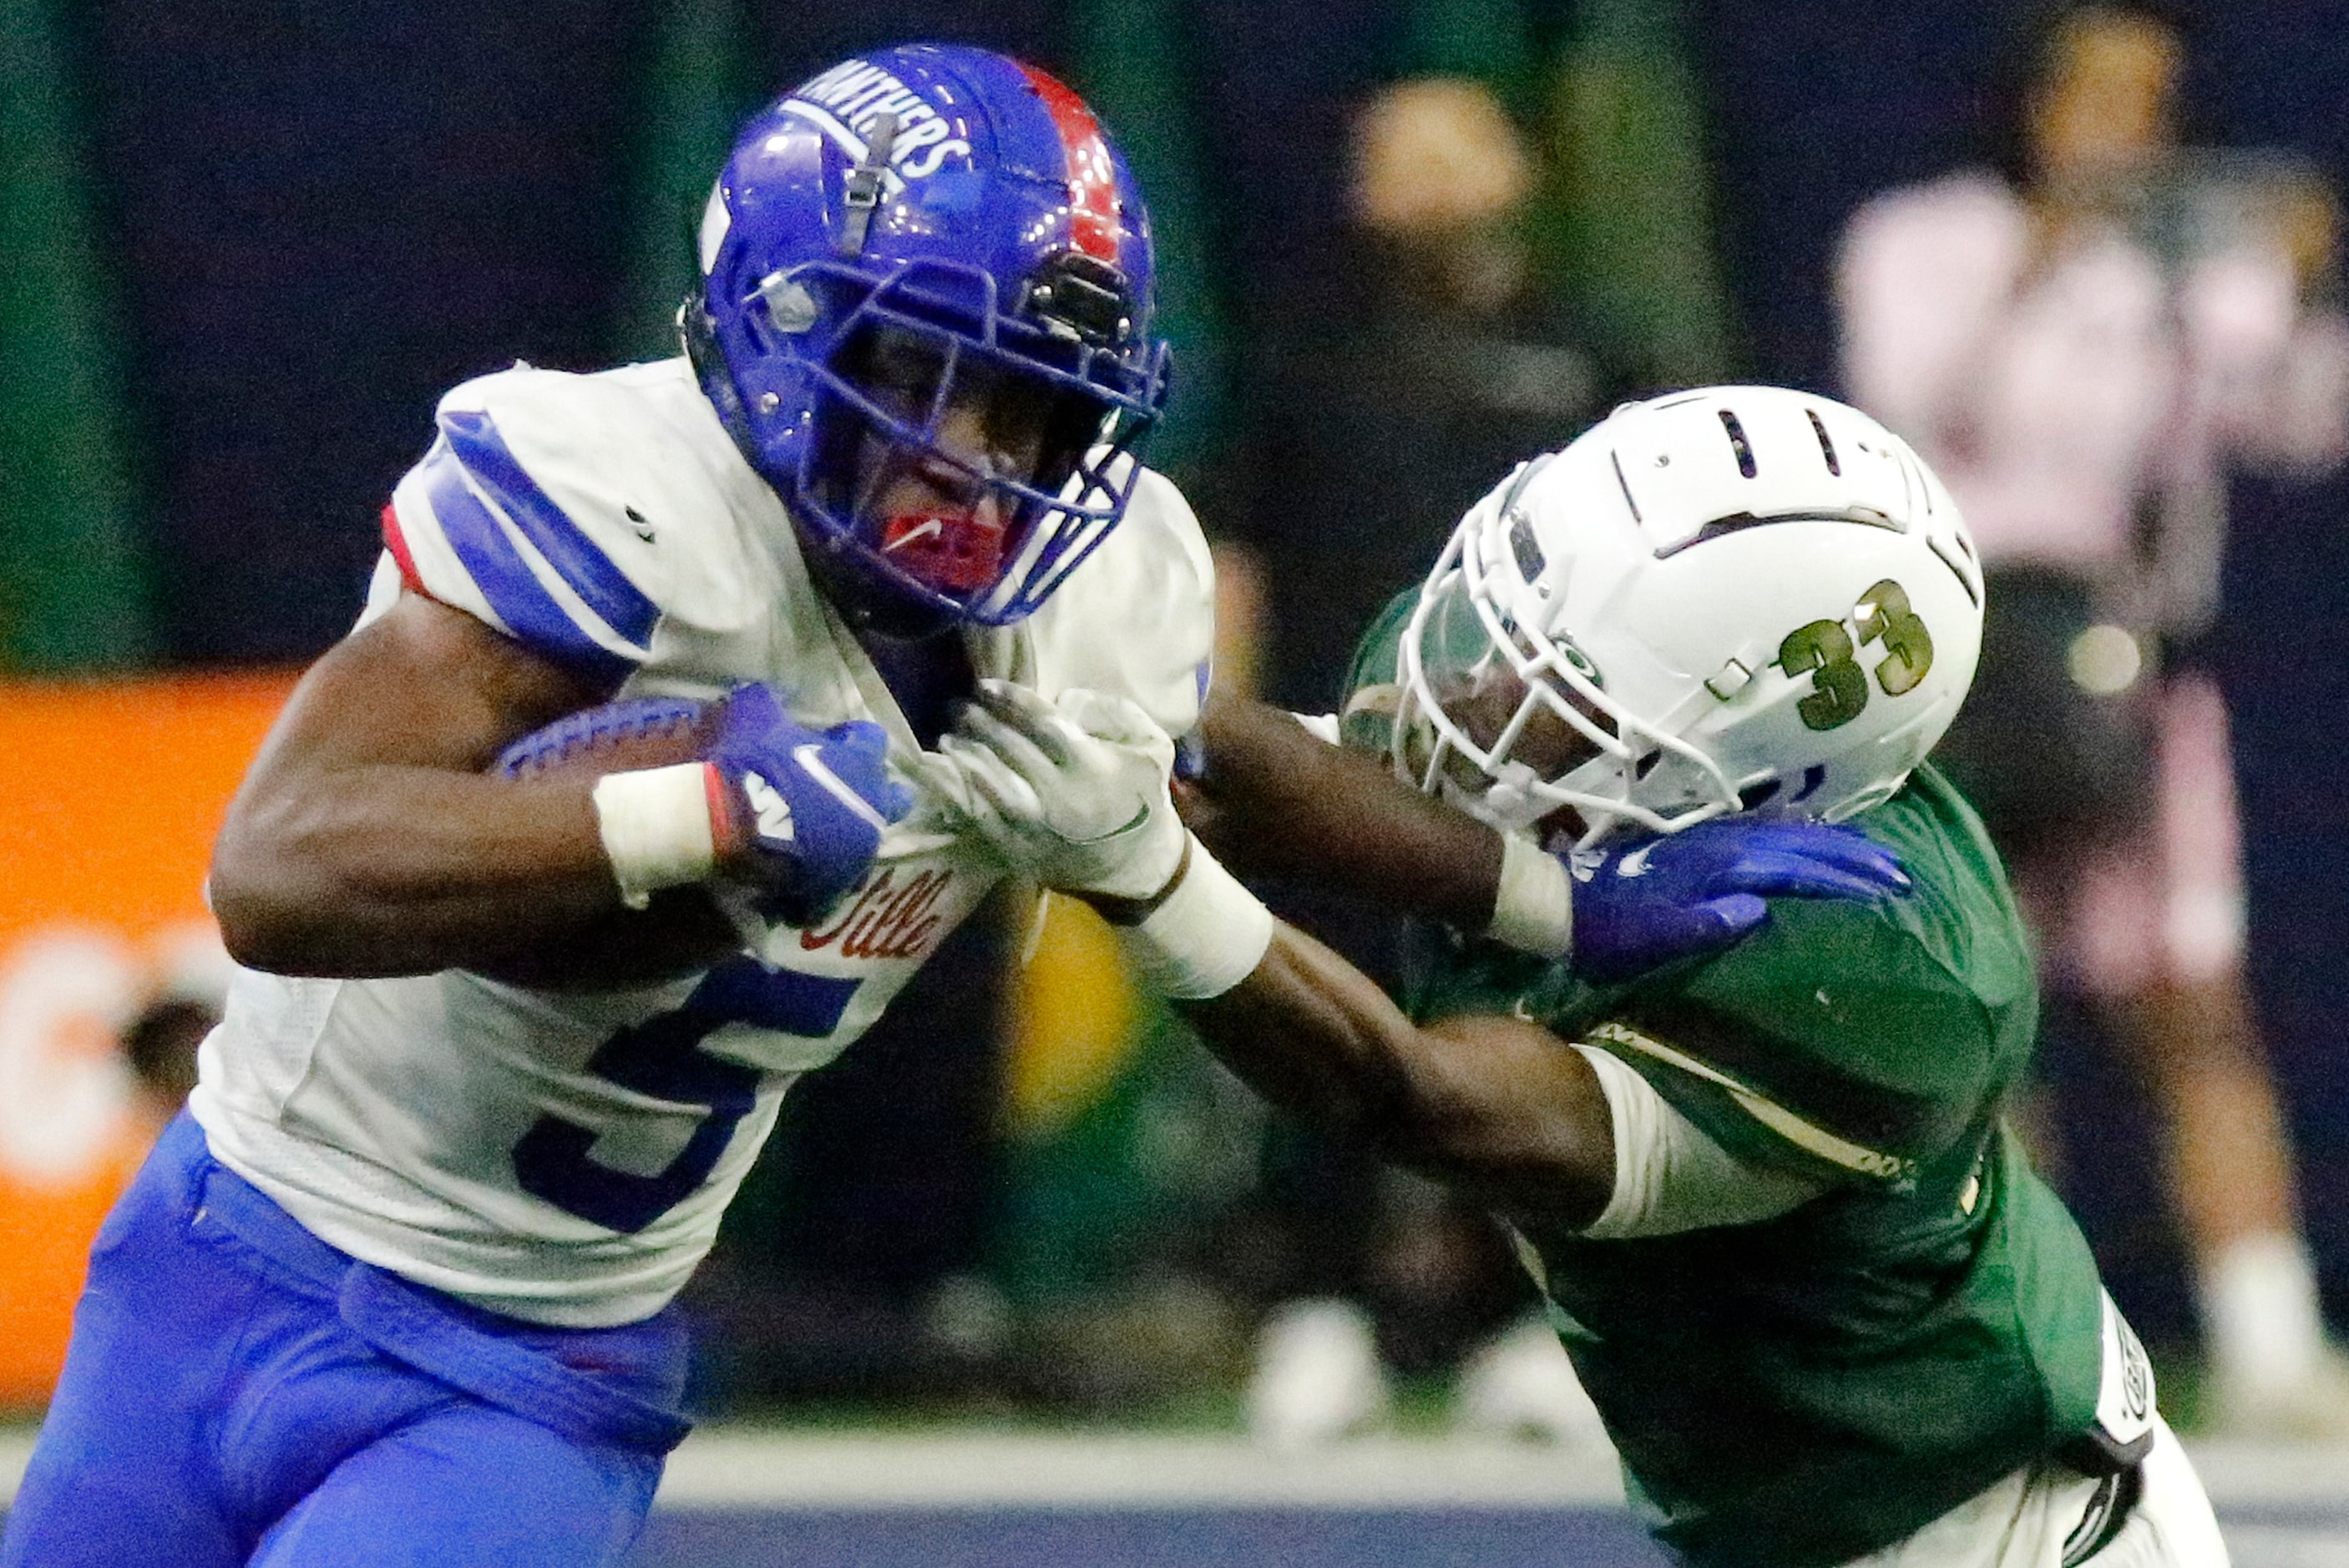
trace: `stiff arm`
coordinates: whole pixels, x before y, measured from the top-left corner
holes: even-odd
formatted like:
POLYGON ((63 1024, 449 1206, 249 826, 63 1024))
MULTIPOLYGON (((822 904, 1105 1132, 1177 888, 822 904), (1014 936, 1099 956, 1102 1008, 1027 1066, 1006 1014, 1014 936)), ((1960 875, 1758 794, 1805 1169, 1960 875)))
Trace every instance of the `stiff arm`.
POLYGON ((1336 953, 1285 923, 1276 922, 1264 956, 1242 982, 1216 997, 1174 1001, 1213 1054, 1269 1102, 1364 1140, 1388 1157, 1426 1173, 1506 1216, 1579 1230, 1599 1217, 1615 1191, 1617 1158, 1610 1106, 1597 1072, 1581 1051, 1537 1024, 1513 1016, 1471 1016, 1416 1026, 1369 979, 1336 953))
MULTIPOLYGON (((1386 1153, 1500 1211, 1580 1228, 1602 1212, 1613 1190, 1616 1160, 1609 1107, 1597 1074, 1580 1052, 1541 1026, 1511 1016, 1458 1016, 1420 1027, 1347 960, 1287 923, 1277 923, 1264 958, 1240 985, 1216 997, 1177 1003, 1213 1053, 1268 1101, 1364 1138, 1386 1153)), ((1474 932, 1491 922, 1504 858, 1498 832, 1398 781, 1381 759, 1323 742, 1286 712, 1261 703, 1217 697, 1204 713, 1205 770, 1174 789, 1178 809, 1201 842, 1243 876, 1298 882, 1474 932)))
POLYGON ((1268 1101, 1350 1134, 1502 1211, 1577 1226, 1599 1215, 1613 1189, 1615 1158, 1608 1100, 1591 1067, 1574 1047, 1540 1026, 1515 1017, 1473 1017, 1418 1026, 1369 978, 1312 937, 1270 917, 1220 863, 1219 853, 1249 874, 1300 881, 1477 930, 1490 919, 1504 855, 1498 833, 1394 780, 1378 762, 1320 741, 1282 710, 1229 700, 1212 703, 1205 718, 1206 771, 1181 788, 1196 841, 1156 899, 1097 898, 1103 866, 1118 859, 1160 858, 1172 813, 1163 769, 1130 770, 1113 786, 1110 753, 1148 744, 1152 727, 1138 713, 1123 724, 1089 703, 1058 708, 1021 687, 982 682, 977 709, 926 762, 928 788, 1048 883, 1091 897, 1122 925, 1146 979, 1188 1014, 1206 1046, 1268 1101), (1158 953, 1189 949, 1207 961, 1154 968, 1136 944, 1158 953), (1092 834, 1092 824, 1132 823, 1123 834, 1092 834))
POLYGON ((1195 778, 1175 780, 1173 796, 1185 823, 1217 858, 1248 880, 1269 879, 1309 885, 1474 933, 1492 921, 1504 861, 1504 843, 1499 832, 1396 779, 1383 759, 1323 741, 1287 711, 1258 702, 1219 696, 1208 702, 1201 719, 1206 763, 1195 778))
MULTIPOLYGON (((1810 1183, 1756 1179, 1615 1059, 1516 1014, 1461 1016, 1417 1025, 1342 957, 1269 915, 1206 845, 1207 837, 1249 873, 1282 876, 1474 929, 1513 897, 1509 863, 1557 867, 1549 856, 1507 846, 1493 830, 1398 781, 1379 763, 1322 742, 1281 711, 1250 704, 1217 704, 1206 717, 1206 768, 1183 789, 1192 848, 1154 898, 1100 897, 1110 867, 1164 861, 1166 833, 1183 839, 1162 774, 1117 761, 1171 746, 1143 717, 1067 693, 1057 707, 1018 686, 982 682, 978 707, 930 760, 928 785, 1009 856, 1050 884, 1090 897, 1125 931, 1125 946, 1142 978, 1187 1013, 1210 1048, 1269 1101, 1358 1137, 1516 1220, 1599 1233, 1638 1234, 1764 1218, 1809 1196, 1810 1183)), ((1694 879, 1628 872, 1627 888, 1673 887, 1647 914, 1733 888, 1878 897, 1899 872, 1889 858, 1866 875, 1824 861, 1766 855, 1750 862, 1715 842, 1694 879)), ((1609 923, 1640 918, 1644 892, 1605 890, 1609 923)), ((1815 847, 1869 865, 1880 853, 1857 840, 1815 847)), ((1683 934, 1670 937, 1671 952, 1692 952, 1683 934)))

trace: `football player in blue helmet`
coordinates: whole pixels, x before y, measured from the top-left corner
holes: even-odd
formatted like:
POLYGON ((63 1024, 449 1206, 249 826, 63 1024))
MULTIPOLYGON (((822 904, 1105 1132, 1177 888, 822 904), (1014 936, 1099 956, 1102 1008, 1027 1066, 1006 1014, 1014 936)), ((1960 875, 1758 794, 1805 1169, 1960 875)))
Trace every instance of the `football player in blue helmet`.
POLYGON ((1162 402, 1167 356, 1150 332, 1150 230, 1126 168, 1085 105, 1044 74, 974 47, 887 48, 826 71, 751 121, 721 175, 700 236, 705 285, 682 312, 688 355, 588 375, 513 367, 465 383, 441 399, 431 447, 393 491, 366 614, 303 678, 226 817, 209 884, 238 973, 190 1101, 118 1208, 94 1256, 66 1370, 0 1544, 3 1565, 606 1565, 627 1553, 682 1420, 686 1340, 672 1300, 706 1251, 790 1084, 850 1045, 1006 871, 1001 856, 903 787, 960 696, 989 678, 1117 694, 1174 734, 1195 723, 1212 629, 1212 569, 1195 520, 1175 490, 1130 453, 1162 402))
POLYGON ((1076 94, 1038 69, 975 47, 926 45, 888 49, 823 72, 749 124, 712 191, 699 236, 704 287, 681 308, 680 325, 703 387, 743 455, 788 502, 814 568, 843 608, 902 628, 961 620, 1002 624, 1028 616, 1120 521, 1140 476, 1129 449, 1155 418, 1166 388, 1167 345, 1151 335, 1152 243, 1146 213, 1125 162, 1076 94), (956 449, 940 439, 955 408, 995 406, 1001 427, 956 449))

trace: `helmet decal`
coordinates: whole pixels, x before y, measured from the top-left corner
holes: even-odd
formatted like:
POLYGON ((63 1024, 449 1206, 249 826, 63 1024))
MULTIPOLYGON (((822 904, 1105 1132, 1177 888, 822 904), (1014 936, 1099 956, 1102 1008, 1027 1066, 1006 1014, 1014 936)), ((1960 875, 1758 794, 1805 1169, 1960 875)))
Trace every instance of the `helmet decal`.
POLYGON ((1050 115, 1064 147, 1072 223, 1071 237, 1077 252, 1114 267, 1119 258, 1117 181, 1107 143, 1094 114, 1073 91, 1042 71, 1023 64, 1022 67, 1050 115))
POLYGON ((973 150, 968 140, 955 134, 954 124, 944 108, 885 68, 853 58, 819 75, 783 99, 778 108, 814 126, 853 159, 861 161, 870 156, 870 137, 885 116, 894 127, 885 156, 884 190, 894 197, 908 179, 926 179, 954 163, 967 165, 973 150))

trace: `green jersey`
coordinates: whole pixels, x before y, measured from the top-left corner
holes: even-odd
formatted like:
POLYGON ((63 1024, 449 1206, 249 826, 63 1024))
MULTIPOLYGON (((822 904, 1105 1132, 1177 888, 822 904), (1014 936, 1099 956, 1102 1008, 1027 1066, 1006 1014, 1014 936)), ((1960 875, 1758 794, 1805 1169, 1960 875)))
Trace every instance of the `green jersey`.
MULTIPOLYGON (((1417 1018, 1511 1013, 1614 1055, 1744 1163, 1807 1172, 1826 1191, 1775 1220, 1634 1239, 1599 1240, 1526 1224, 1519 1239, 1568 1350, 1623 1459, 1630 1490, 1665 1544, 1706 1568, 1798 1568, 1845 1562, 1895 1542, 2023 1465, 2105 1429, 2117 1445, 2150 1422, 2150 1384, 2140 1351, 2109 1307, 2084 1237, 2000 1122, 2002 1096, 2024 1066, 2035 1029, 2036 991, 2023 933, 1998 862, 1971 810, 1930 768, 1853 824, 1899 853, 1915 888, 1880 903, 1795 899, 1774 902, 1770 923, 1726 953, 1604 989, 1580 982, 1565 966, 1479 942, 1440 937, 1403 999, 1417 1018)), ((1383 744, 1379 683, 1390 683, 1408 596, 1384 616, 1357 656, 1347 732, 1357 744, 1383 744)))

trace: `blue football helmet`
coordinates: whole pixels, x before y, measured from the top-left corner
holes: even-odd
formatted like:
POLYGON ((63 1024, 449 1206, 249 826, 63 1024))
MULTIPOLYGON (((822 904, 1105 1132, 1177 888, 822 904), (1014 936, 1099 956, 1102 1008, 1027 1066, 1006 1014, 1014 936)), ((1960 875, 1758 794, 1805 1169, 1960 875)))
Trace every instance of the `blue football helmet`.
POLYGON ((686 300, 679 324, 702 386, 744 456, 786 500, 816 574, 846 609, 901 628, 1015 622, 1034 611, 1122 518, 1139 475, 1129 450, 1162 407, 1169 351, 1151 332, 1153 250, 1145 209, 1126 164, 1075 93, 1034 67, 974 46, 923 44, 891 47, 832 67, 773 104, 744 128, 711 196, 699 235, 704 287, 686 300), (1005 473, 940 449, 940 424, 976 384, 1017 388, 1047 431, 1029 471, 1005 473), (970 495, 990 492, 994 505, 947 518, 876 516, 871 493, 876 450, 952 477, 970 495), (884 341, 895 364, 880 392, 869 363, 884 341), (919 369, 907 391, 907 345, 919 369))

